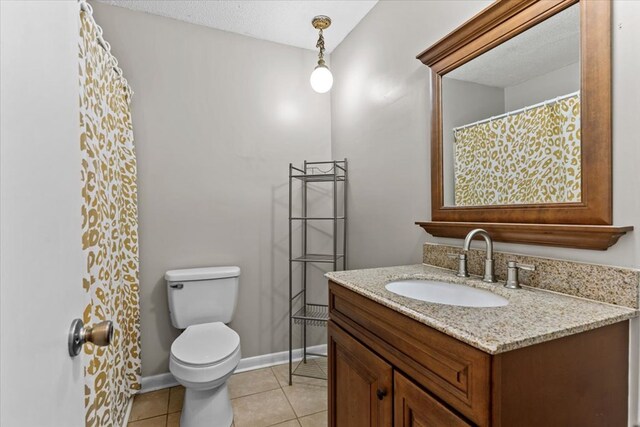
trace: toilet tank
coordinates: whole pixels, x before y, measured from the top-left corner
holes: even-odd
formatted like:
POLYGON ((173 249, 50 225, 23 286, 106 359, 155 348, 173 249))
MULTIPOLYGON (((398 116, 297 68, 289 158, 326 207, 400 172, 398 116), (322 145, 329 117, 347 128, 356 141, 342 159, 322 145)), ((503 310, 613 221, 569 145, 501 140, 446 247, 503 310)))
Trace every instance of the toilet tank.
POLYGON ((174 327, 184 329, 192 325, 204 323, 217 322, 229 323, 234 315, 238 296, 240 268, 236 266, 195 268, 166 271, 165 278, 167 282, 168 302, 171 320, 174 327))

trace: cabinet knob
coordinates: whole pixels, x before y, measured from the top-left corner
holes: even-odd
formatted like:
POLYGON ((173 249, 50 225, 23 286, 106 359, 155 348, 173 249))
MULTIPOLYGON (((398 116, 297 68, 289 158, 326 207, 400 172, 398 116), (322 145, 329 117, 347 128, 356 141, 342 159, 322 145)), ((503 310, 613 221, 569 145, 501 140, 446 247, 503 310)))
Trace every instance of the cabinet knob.
POLYGON ((376 392, 376 394, 379 400, 383 400, 383 398, 387 395, 387 391, 384 389, 378 389, 376 392))

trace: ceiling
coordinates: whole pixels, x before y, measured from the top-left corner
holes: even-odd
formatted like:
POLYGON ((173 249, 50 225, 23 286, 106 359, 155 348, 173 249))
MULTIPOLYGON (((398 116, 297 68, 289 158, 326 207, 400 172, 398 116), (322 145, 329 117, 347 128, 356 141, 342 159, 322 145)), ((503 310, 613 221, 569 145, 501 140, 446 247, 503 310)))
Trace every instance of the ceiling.
POLYGON ((328 15, 332 20, 332 26, 325 31, 326 51, 330 53, 375 5, 378 0, 311 0, 285 1, 275 0, 267 1, 245 0, 97 0, 103 3, 175 19, 278 43, 314 50, 318 34, 311 24, 312 18, 317 15, 328 15))
POLYGON ((503 88, 515 85, 579 61, 580 51, 580 26, 579 5, 574 5, 533 27, 454 70, 448 73, 446 77, 490 86, 503 88))

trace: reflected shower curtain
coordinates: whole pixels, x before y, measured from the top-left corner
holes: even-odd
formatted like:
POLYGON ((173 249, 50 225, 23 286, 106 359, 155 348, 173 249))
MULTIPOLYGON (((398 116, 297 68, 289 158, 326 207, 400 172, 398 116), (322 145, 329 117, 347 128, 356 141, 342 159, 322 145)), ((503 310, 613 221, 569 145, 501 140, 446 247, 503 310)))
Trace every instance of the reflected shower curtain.
POLYGON ((129 100, 131 92, 126 82, 114 69, 115 60, 98 42, 100 30, 94 22, 89 9, 80 11, 80 47, 79 51, 81 152, 83 252, 86 260, 83 281, 88 303, 82 317, 85 324, 94 324, 104 320, 113 320, 115 332, 111 346, 97 347, 91 344, 84 345, 86 426, 111 426, 122 425, 129 398, 140 388, 139 301, 136 166, 129 100))
POLYGON ((581 202, 580 96, 576 95, 499 119, 454 130, 455 206, 465 206, 581 202))

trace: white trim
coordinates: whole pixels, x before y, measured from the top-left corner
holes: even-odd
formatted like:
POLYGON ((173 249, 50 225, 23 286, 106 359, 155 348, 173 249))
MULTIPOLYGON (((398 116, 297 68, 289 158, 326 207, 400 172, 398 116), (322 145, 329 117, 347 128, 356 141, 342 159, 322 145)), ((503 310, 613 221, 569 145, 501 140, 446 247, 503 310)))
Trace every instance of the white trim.
POLYGON ((134 399, 134 395, 131 395, 129 398, 122 425, 122 427, 127 427, 131 412, 134 399))
MULTIPOLYGON (((235 373, 245 372, 281 364, 288 362, 289 355, 288 351, 267 354, 241 359, 235 373)), ((149 392, 171 387, 178 385, 178 383, 170 372, 141 378, 141 393, 149 392)), ((310 347, 306 348, 311 353, 327 354, 327 345, 323 344, 310 347)), ((302 357, 302 349, 295 349, 293 352, 293 360, 298 362, 302 357)))
POLYGON ((141 388, 140 393, 145 393, 162 389, 172 387, 178 385, 178 383, 170 372, 165 373, 151 376, 142 377, 141 382, 141 388))
MULTIPOLYGON (((289 358, 289 352, 285 351, 267 354, 242 359, 235 371, 235 373, 239 373, 282 364, 288 362, 289 358)), ((307 347, 308 352, 323 354, 327 353, 327 344, 317 345, 318 346, 307 347)), ((302 349, 294 349, 293 354, 293 360, 298 362, 302 357, 302 349)))

